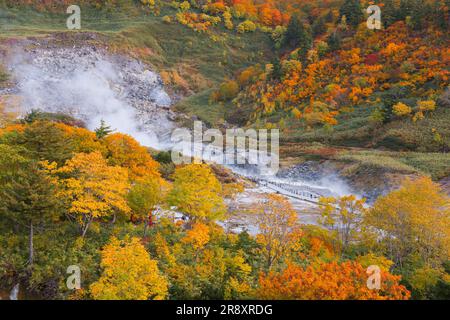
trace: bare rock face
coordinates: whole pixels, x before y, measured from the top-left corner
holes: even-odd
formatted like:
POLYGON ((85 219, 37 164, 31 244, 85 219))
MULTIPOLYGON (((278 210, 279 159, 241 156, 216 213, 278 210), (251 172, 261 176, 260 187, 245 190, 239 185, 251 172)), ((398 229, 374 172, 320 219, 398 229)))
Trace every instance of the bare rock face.
POLYGON ((23 114, 33 109, 40 109, 47 112, 62 112, 84 121, 90 129, 96 128, 102 120, 119 132, 132 135, 144 145, 159 148, 166 143, 173 128, 175 115, 170 108, 172 101, 164 89, 161 78, 140 61, 121 55, 111 55, 105 49, 89 45, 77 46, 69 46, 54 45, 40 41, 29 40, 26 44, 18 45, 9 55, 8 72, 12 75, 13 87, 8 89, 8 93, 20 96, 22 101, 19 112, 23 114))

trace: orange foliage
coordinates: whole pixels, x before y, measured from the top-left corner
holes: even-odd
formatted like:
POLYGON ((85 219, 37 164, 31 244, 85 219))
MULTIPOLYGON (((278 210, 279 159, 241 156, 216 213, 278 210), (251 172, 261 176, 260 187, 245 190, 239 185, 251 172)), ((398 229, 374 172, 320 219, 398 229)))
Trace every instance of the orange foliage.
POLYGON ((340 263, 332 262, 330 263, 322 263, 315 266, 310 266, 305 269, 299 266, 290 264, 282 273, 277 273, 261 274, 259 280, 259 287, 257 293, 259 298, 264 299, 305 300, 322 300, 326 299, 337 300, 404 300, 409 299, 410 295, 409 291, 403 286, 399 284, 400 276, 395 276, 385 271, 381 271, 381 290, 372 290, 367 287, 367 283, 368 275, 363 267, 359 263, 353 262, 348 262, 340 263))
POLYGON ((116 133, 107 136, 104 140, 108 151, 108 159, 110 165, 118 165, 129 169, 130 178, 133 180, 146 177, 155 177, 159 178, 160 174, 158 170, 159 165, 150 155, 147 149, 139 144, 135 139, 130 136, 125 134, 116 133))
POLYGON ((73 141, 76 148, 76 153, 87 153, 95 151, 99 151, 103 154, 106 154, 106 149, 97 138, 94 132, 88 130, 83 128, 77 127, 72 126, 61 123, 55 123, 56 127, 63 131, 67 138, 73 141))
POLYGON ((398 22, 383 31, 369 34, 361 40, 356 36, 346 43, 342 49, 326 56, 320 60, 312 61, 305 67, 298 62, 298 53, 296 49, 281 62, 283 75, 278 79, 271 79, 269 72, 243 88, 236 101, 238 105, 256 105, 251 121, 278 110, 290 111, 295 118, 304 120, 308 125, 319 123, 337 125, 336 116, 354 106, 369 102, 375 91, 383 91, 395 85, 418 88, 430 81, 442 89, 447 86, 450 73, 448 69, 448 51, 441 39, 442 34, 438 32, 431 32, 426 37, 410 34, 404 22, 398 22))

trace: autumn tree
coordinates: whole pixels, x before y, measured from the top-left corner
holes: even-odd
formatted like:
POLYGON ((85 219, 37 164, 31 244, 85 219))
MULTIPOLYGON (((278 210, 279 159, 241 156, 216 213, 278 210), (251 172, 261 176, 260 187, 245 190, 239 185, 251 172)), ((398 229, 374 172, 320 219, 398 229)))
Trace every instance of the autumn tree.
POLYGON ((317 265, 304 268, 300 266, 290 264, 286 269, 279 273, 271 272, 268 274, 261 274, 259 280, 259 287, 257 291, 258 298, 263 299, 298 300, 406 300, 410 298, 410 293, 404 286, 399 284, 400 280, 400 276, 395 276, 385 271, 381 270, 381 287, 379 290, 373 289, 369 289, 367 285, 368 275, 365 269, 358 263, 349 261, 341 263, 334 262, 328 263, 321 263, 317 265))
POLYGON ((101 152, 102 154, 106 154, 106 148, 97 137, 94 132, 90 131, 87 129, 80 127, 73 126, 62 123, 55 123, 56 127, 62 131, 67 144, 71 146, 74 154, 77 153, 88 153, 92 152, 97 151, 101 152))
POLYGON ((29 235, 29 264, 32 265, 34 258, 34 236, 35 230, 41 230, 58 219, 61 214, 62 205, 57 196, 57 186, 54 180, 41 170, 36 162, 25 158, 21 155, 17 148, 4 145, 0 145, 0 219, 2 223, 11 225, 22 230, 26 230, 29 235))
POLYGON ((193 249, 195 250, 199 250, 203 248, 210 240, 210 230, 208 226, 202 223, 195 223, 192 227, 192 229, 188 230, 186 235, 182 240, 184 243, 192 245, 193 249))
POLYGON ((412 113, 412 109, 407 105, 401 102, 399 102, 393 106, 392 110, 395 115, 401 117, 409 115, 412 113))
POLYGON ((132 210, 133 216, 145 221, 144 228, 144 236, 145 238, 148 226, 151 226, 153 222, 153 212, 156 206, 162 199, 161 185, 157 179, 148 179, 144 180, 140 180, 133 185, 130 190, 127 197, 129 206, 132 210))
POLYGON ((331 197, 327 198, 325 197, 320 199, 319 206, 321 210, 320 214, 321 214, 320 222, 335 234, 336 239, 338 240, 337 249, 344 253, 348 247, 353 241, 357 240, 361 231, 361 224, 366 210, 364 207, 365 199, 358 199, 353 195, 336 198, 331 197))
POLYGON ((108 164, 115 166, 120 166, 128 169, 130 179, 134 180, 139 178, 154 177, 160 178, 160 175, 158 169, 159 165, 151 156, 146 148, 140 145, 135 139, 128 135, 119 133, 114 133, 105 137, 104 140, 108 150, 108 164))
POLYGON ((164 276, 162 276, 158 268, 156 260, 152 260, 145 248, 140 242, 138 238, 125 239, 121 241, 113 237, 101 252, 101 267, 103 271, 100 278, 90 286, 90 292, 93 298, 97 300, 161 300, 167 298, 168 288, 168 283, 164 276))
POLYGON ((395 262, 395 266, 401 270, 413 255, 418 255, 425 264, 439 268, 443 262, 448 261, 450 249, 450 214, 449 197, 429 177, 423 177, 415 180, 408 179, 404 181, 401 187, 385 196, 379 197, 372 208, 365 216, 365 224, 369 226, 376 235, 382 252, 386 254, 388 258, 395 262))
POLYGON ((256 216, 256 222, 258 229, 257 241, 261 246, 262 254, 265 260, 267 271, 273 266, 273 264, 283 258, 287 253, 294 239, 293 236, 297 226, 297 213, 286 199, 278 195, 272 194, 267 196, 267 200, 263 201, 258 207, 255 212, 256 216))
POLYGON ((128 173, 126 169, 119 167, 108 166, 106 161, 99 152, 95 152, 88 154, 77 154, 62 167, 53 171, 61 177, 61 183, 64 188, 60 196, 69 202, 69 216, 73 218, 80 224, 83 238, 94 219, 100 219, 112 216, 115 218, 117 213, 122 213, 127 214, 131 211, 126 202, 126 196, 129 188, 128 177, 128 173))
POLYGON ((176 206, 179 210, 188 215, 191 220, 214 220, 220 218, 225 212, 225 204, 221 196, 222 190, 222 186, 207 164, 191 164, 177 168, 173 176, 173 188, 168 197, 168 201, 171 205, 176 206))

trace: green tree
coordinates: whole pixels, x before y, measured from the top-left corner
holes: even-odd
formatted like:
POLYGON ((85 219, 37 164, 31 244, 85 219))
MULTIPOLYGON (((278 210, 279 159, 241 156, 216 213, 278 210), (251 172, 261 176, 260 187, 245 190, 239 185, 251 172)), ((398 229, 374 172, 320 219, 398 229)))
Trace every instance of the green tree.
POLYGON ((423 0, 417 0, 412 3, 411 17, 411 22, 414 30, 418 30, 422 29, 425 25, 425 20, 431 15, 432 11, 430 6, 423 0))
POLYGON ((99 128, 95 129, 95 132, 98 139, 101 139, 105 137, 114 131, 115 130, 112 130, 110 126, 106 125, 105 121, 103 120, 101 120, 101 123, 99 128))
POLYGON ((55 162, 61 165, 67 160, 71 158, 74 150, 74 146, 71 140, 69 140, 61 129, 57 127, 55 123, 48 121, 35 121, 26 126, 24 132, 18 135, 16 139, 13 139, 12 143, 23 146, 32 158, 39 161, 47 160, 51 162, 55 162))
POLYGON ((431 10, 433 11, 435 18, 434 20, 437 26, 444 31, 448 31, 450 24, 449 18, 450 0, 441 0, 439 1, 435 1, 431 10))
POLYGON ((313 23, 312 28, 313 36, 316 37, 316 36, 324 34, 327 30, 325 19, 324 17, 320 17, 313 23))
POLYGON ((147 227, 153 223, 153 211, 156 205, 160 202, 161 198, 161 187, 156 179, 149 179, 145 180, 142 180, 133 185, 128 195, 128 204, 132 211, 134 215, 143 220, 146 221, 144 227, 144 238, 146 235, 147 227))
POLYGON ((345 0, 344 4, 341 7, 339 13, 340 13, 340 17, 341 19, 344 15, 346 18, 346 22, 355 27, 357 26, 363 21, 364 17, 363 11, 360 2, 360 0, 345 0))
POLYGON ((330 51, 335 51, 340 49, 341 47, 341 36, 339 32, 340 31, 333 31, 335 32, 331 33, 327 39, 327 43, 330 51))
POLYGON ((61 212, 62 207, 57 195, 57 187, 53 180, 42 170, 38 167, 37 163, 21 156, 18 150, 10 146, 0 145, 0 216, 12 223, 21 230, 26 230, 29 235, 29 264, 32 265, 34 258, 34 243, 33 241, 35 230, 41 230, 47 225, 58 218, 61 212))
POLYGON ((305 26, 298 16, 293 16, 290 20, 285 36, 285 45, 286 45, 292 48, 298 48, 302 58, 305 59, 308 51, 312 46, 312 37, 310 32, 305 26))
POLYGON ((382 23, 383 21, 385 27, 388 27, 398 20, 398 15, 397 8, 396 8, 394 0, 385 0, 385 4, 382 10, 382 23))

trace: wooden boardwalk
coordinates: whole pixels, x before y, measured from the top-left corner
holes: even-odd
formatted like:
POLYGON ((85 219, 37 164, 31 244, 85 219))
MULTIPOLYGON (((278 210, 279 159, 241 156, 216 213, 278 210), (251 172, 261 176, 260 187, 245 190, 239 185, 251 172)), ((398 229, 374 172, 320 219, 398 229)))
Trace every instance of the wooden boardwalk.
POLYGON ((277 181, 270 181, 262 179, 258 179, 254 181, 262 186, 266 187, 278 193, 292 198, 297 199, 308 202, 318 205, 320 198, 332 195, 330 191, 326 189, 322 189, 314 188, 298 183, 292 183, 277 181))

